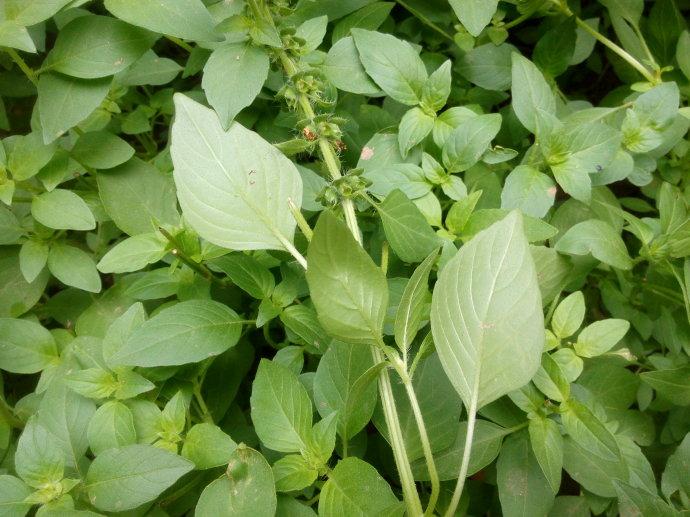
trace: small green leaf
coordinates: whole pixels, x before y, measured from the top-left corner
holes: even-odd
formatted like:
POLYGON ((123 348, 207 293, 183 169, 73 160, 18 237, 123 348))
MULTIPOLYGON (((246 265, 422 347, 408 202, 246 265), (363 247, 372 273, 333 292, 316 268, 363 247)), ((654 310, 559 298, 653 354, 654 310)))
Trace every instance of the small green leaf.
POLYGON ((564 339, 574 334, 580 327, 584 319, 585 313, 585 308, 584 297, 581 291, 576 291, 560 302, 553 314, 551 324, 555 335, 560 339, 564 339))
POLYGON ((96 455, 100 455, 103 451, 128 445, 135 444, 137 439, 133 416, 131 411, 127 406, 120 402, 116 401, 109 401, 97 409, 89 424, 87 432, 90 450, 96 455))
POLYGON ((26 425, 18 441, 14 461, 15 469, 18 475, 30 486, 37 488, 56 483, 62 480, 64 474, 65 460, 56 439, 44 426, 40 425, 36 419, 32 419, 26 425))
POLYGON ((76 247, 61 243, 55 243, 51 247, 47 262, 49 270, 55 277, 66 285, 76 287, 83 290, 96 293, 101 291, 101 280, 91 255, 76 247))
POLYGON ((622 238, 606 221, 592 219, 574 225, 559 239, 555 246, 556 250, 561 253, 578 256, 591 254, 595 258, 607 264, 622 270, 628 270, 632 268, 632 263, 622 238))
POLYGON ((44 242, 40 241, 28 240, 22 246, 19 253, 20 268, 25 279, 29 282, 33 282, 45 267, 47 262, 49 251, 49 246, 44 242))
POLYGON ((274 463, 272 468, 277 492, 288 492, 301 490, 310 486, 316 479, 318 475, 318 471, 309 465, 302 456, 293 454, 285 456, 274 463))
POLYGON ((209 484, 202 492, 196 507, 195 514, 201 516, 234 517, 274 517, 276 510, 276 493, 273 475, 271 468, 262 455, 253 449, 240 444, 232 455, 228 465, 227 474, 209 484))
POLYGON ((537 417, 530 420, 528 429, 532 451, 536 459, 554 494, 558 493, 560 488, 563 462, 563 440, 558 426, 554 420, 547 418, 537 417))
POLYGON ((131 509, 153 500, 185 474, 193 469, 192 463, 174 454, 152 446, 139 444, 106 450, 96 457, 89 467, 85 481, 85 486, 90 502, 98 509, 110 512, 119 512, 131 509))
POLYGON ((56 189, 55 190, 41 194, 33 199, 31 206, 31 212, 35 219, 49 228, 79 230, 90 230, 95 228, 96 224, 94 217, 85 201, 71 190, 56 189))
POLYGON ((476 37, 479 36, 483 29, 489 24, 497 9, 498 0, 449 0, 451 7, 460 21, 470 34, 476 37))
POLYGON ((335 86, 339 89, 348 92, 371 96, 377 96, 383 94, 377 85, 370 79, 361 63, 353 38, 349 36, 341 39, 330 48, 322 66, 322 69, 327 79, 335 86))
POLYGON ((426 113, 420 107, 414 107, 407 111, 400 121, 398 139, 402 156, 406 157, 410 149, 424 140, 432 131, 434 124, 434 117, 426 113))
POLYGON ((581 357, 594 357, 606 353, 618 343, 623 338, 630 328, 630 324, 628 321, 619 319, 604 319, 606 320, 597 321, 585 327, 579 335, 577 341, 574 346, 576 353, 581 357))
POLYGON ((562 422, 566 431, 579 445, 592 454, 608 461, 620 461, 621 452, 614 436, 607 428, 601 420, 584 405, 576 400, 572 399, 561 405, 562 422))
POLYGON ((32 492, 30 488, 23 482, 19 479, 10 475, 0 475, 0 508, 3 508, 3 514, 7 517, 23 517, 27 514, 33 503, 27 503, 26 500, 32 492))
POLYGON ((118 243, 106 253, 97 265, 97 269, 103 273, 121 273, 142 270, 147 265, 158 261, 165 256, 167 252, 166 248, 167 242, 158 233, 147 233, 133 236, 126 239, 118 243))
POLYGON ((299 452, 306 449, 306 442, 311 430, 313 409, 308 393, 295 374, 285 367, 276 363, 262 359, 252 386, 251 405, 251 413, 256 432, 264 445, 273 450, 281 452, 299 452))
POLYGON ((226 464, 230 461, 237 445, 232 438, 225 433, 218 427, 209 423, 200 423, 191 427, 186 434, 184 443, 181 454, 194 463, 197 469, 207 469, 226 464))
POLYGON ((129 160, 134 154, 134 149, 126 142, 117 136, 107 131, 95 131, 81 135, 72 149, 72 155, 80 164, 97 169, 110 169, 119 165, 129 160))
POLYGON ((528 165, 519 165, 511 171, 506 178, 504 187, 501 193, 501 209, 520 209, 524 214, 539 218, 543 218, 554 203, 557 190, 553 181, 549 176, 528 165))
POLYGON ((532 62, 516 53, 512 53, 512 88, 513 102, 512 107, 517 117, 524 127, 534 134, 537 129, 537 117, 540 110, 552 115, 556 114, 556 104, 555 97, 550 87, 539 70, 532 62))
POLYGON ((443 147, 443 163, 450 173, 464 171, 476 164, 487 149, 493 139, 499 132, 502 120, 500 114, 481 115, 471 118, 453 130, 443 147))

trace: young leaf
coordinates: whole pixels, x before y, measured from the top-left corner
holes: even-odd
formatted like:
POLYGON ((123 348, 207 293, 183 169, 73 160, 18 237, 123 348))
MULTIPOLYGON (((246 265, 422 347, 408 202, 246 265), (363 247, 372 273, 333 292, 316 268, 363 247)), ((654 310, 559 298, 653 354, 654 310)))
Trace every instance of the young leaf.
POLYGON ((385 276, 362 248, 354 239, 347 226, 328 211, 324 211, 317 223, 308 250, 307 258, 308 266, 306 277, 310 290, 312 300, 317 311, 318 317, 325 330, 333 337, 349 343, 368 344, 376 343, 381 340, 388 299, 388 289, 385 276))
POLYGON ((418 107, 414 107, 407 111, 400 121, 398 139, 402 156, 406 157, 410 149, 424 140, 431 132, 433 128, 435 118, 428 114, 418 107))
POLYGON ((239 111, 251 104, 260 92, 267 77, 269 69, 269 56, 259 48, 245 44, 232 43, 218 47, 212 53, 204 68, 202 86, 211 105, 217 113, 224 129, 229 129, 233 120, 239 111))
POLYGON ((135 508, 154 499, 194 467, 192 463, 174 454, 153 446, 139 444, 126 446, 119 448, 109 449, 97 456, 90 466, 84 482, 90 502, 98 509, 110 512, 119 512, 135 508))
POLYGON ((133 416, 131 411, 127 406, 120 402, 116 401, 109 401, 97 409, 89 424, 87 434, 90 448, 93 453, 98 456, 105 450, 131 445, 136 443, 137 439, 133 416))
POLYGON ((242 323, 236 313, 228 307, 216 301, 198 299, 181 302, 164 309, 133 331, 122 347, 111 355, 110 361, 115 364, 150 367, 156 366, 179 365, 196 362, 215 356, 234 346, 239 339, 242 323))
POLYGON ((48 258, 47 264, 50 271, 55 277, 66 285, 76 287, 85 291, 97 293, 101 291, 101 280, 92 257, 84 251, 78 248, 62 243, 54 243, 51 247, 48 258))
POLYGON ((98 270, 104 273, 122 273, 126 272, 137 271, 143 268, 147 265, 159 261, 167 253, 166 248, 166 244, 159 234, 155 233, 148 233, 132 236, 120 242, 110 249, 97 265, 98 270))
POLYGON ((207 469, 226 464, 230 461, 237 445, 232 438, 225 433, 218 427, 209 423, 200 423, 193 426, 186 434, 184 444, 181 452, 182 456, 188 459, 194 463, 197 469, 207 469))
POLYGON ((527 383, 538 369, 544 342, 544 329, 540 295, 535 268, 523 230, 522 219, 518 212, 513 212, 504 219, 478 234, 456 254, 440 273, 432 298, 431 324, 437 350, 446 373, 466 405, 477 409, 527 383), (511 358, 510 362, 503 361, 507 357, 511 358))
POLYGON ((560 339, 564 339, 574 334, 580 327, 584 319, 585 313, 585 308, 584 297, 581 291, 576 291, 564 299, 558 306, 554 312, 551 323, 554 334, 560 339))
POLYGON ((176 118, 173 125, 171 154, 175 168, 174 175, 180 201, 185 217, 193 228, 204 238, 217 245, 239 250, 262 249, 285 249, 290 247, 296 225, 288 206, 288 199, 300 207, 302 195, 302 180, 294 164, 258 135, 235 122, 226 133, 214 112, 180 93, 175 95, 176 118))
POLYGON ((84 230, 90 230, 95 228, 96 224, 93 214, 84 200, 72 191, 61 189, 56 189, 50 192, 46 192, 34 198, 31 205, 31 212, 35 219, 50 228, 59 229, 84 230))
POLYGON ((539 218, 543 218, 554 203, 557 190, 553 181, 549 176, 528 165, 519 165, 506 177, 505 184, 501 193, 501 209, 520 209, 524 214, 539 218))
POLYGON ((229 462, 226 474, 212 482, 203 490, 196 507, 195 513, 200 516, 235 517, 271 517, 276 515, 276 493, 273 475, 271 468, 263 456, 253 449, 240 445, 233 454, 229 462))
POLYGON ((293 454, 285 456, 274 463, 272 468, 276 486, 276 490, 280 492, 289 492, 302 490, 310 486, 315 481, 318 476, 318 470, 315 469, 300 455, 293 454))
POLYGON ((573 255, 591 255, 602 262, 623 270, 631 269, 632 263, 622 238, 606 221, 592 219, 572 226, 557 242, 555 248, 558 252, 573 255))
POLYGON ((129 160, 134 154, 134 149, 126 141, 107 131, 93 131, 81 135, 72 149, 72 156, 81 164, 97 169, 111 169, 129 160))
POLYGON ((282 452, 299 452, 306 449, 306 442, 311 430, 313 409, 308 393, 295 374, 283 366, 264 359, 260 363, 252 388, 251 403, 251 413, 256 432, 264 445, 270 449, 282 452))
POLYGON ((408 105, 417 105, 421 100, 423 86, 427 79, 427 72, 421 59, 409 43, 398 39, 391 35, 362 29, 352 29, 351 32, 362 63, 367 73, 384 92, 396 101, 408 105))
POLYGON ((629 321, 618 319, 604 319, 606 320, 597 321, 585 327, 579 335, 577 341, 574 346, 576 353, 581 357, 594 357, 606 353, 618 343, 625 335, 630 327, 629 321))
POLYGON ((481 115, 471 118, 453 130, 443 147, 443 162, 449 172, 461 172, 467 170, 478 162, 482 155, 488 148, 492 140, 499 132, 502 120, 500 114, 481 115))

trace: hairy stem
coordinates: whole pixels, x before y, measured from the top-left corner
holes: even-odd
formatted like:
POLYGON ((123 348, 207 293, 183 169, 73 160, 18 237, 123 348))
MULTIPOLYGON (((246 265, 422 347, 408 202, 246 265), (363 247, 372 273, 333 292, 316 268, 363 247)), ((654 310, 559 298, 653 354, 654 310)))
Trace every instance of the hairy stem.
POLYGON ((466 437, 464 447, 462 461, 459 474, 450 504, 445 514, 445 517, 453 517, 460 501, 468 471, 476 419, 477 405, 477 390, 475 390, 468 411, 468 424, 466 437))
MULTIPOLYGON (((409 517, 424 515, 406 451, 394 398, 389 373, 384 367, 379 375, 379 390, 390 442, 400 478, 404 499, 409 517)), ((372 346, 372 353, 374 364, 378 364, 384 360, 383 354, 379 348, 372 346)))
POLYGON ((436 467, 430 443, 421 411, 411 380, 406 374, 403 381, 408 398, 413 411, 416 424, 418 429, 431 484, 431 492, 428 504, 424 514, 429 516, 433 515, 440 492, 440 481, 436 467))
POLYGON ((10 48, 6 48, 4 49, 11 58, 18 66, 25 75, 32 83, 36 87, 38 83, 38 80, 36 74, 32 68, 28 66, 19 54, 14 49, 10 48))

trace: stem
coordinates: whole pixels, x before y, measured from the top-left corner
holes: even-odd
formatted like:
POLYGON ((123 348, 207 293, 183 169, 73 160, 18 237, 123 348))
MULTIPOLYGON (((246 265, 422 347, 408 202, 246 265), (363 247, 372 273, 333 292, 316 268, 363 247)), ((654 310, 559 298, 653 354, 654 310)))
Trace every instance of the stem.
POLYGON ((298 226, 309 243, 311 240, 313 235, 313 231, 299 209, 291 198, 288 198, 288 207, 292 214, 298 226))
POLYGON ((659 70, 659 66, 656 61, 648 46, 646 41, 638 25, 634 24, 632 27, 635 33, 638 37, 643 47, 643 49, 651 66, 658 70, 659 70))
MULTIPOLYGON (((390 379, 387 368, 383 368, 379 376, 379 390, 386 423, 389 433, 390 443, 399 474, 404 498, 409 516, 418 516, 423 514, 421 503, 416 488, 410 464, 407 455, 398 417, 390 379)), ((372 352, 374 364, 378 364, 384 360, 383 354, 377 347, 373 345, 372 352)))
POLYGON ((221 286, 226 287, 230 284, 229 283, 217 277, 206 267, 187 256, 182 250, 177 240, 173 235, 163 228, 159 228, 159 232, 175 247, 171 251, 172 254, 178 258, 189 267, 201 275, 208 280, 221 286))
POLYGON ((453 517, 460 501, 463 490, 466 477, 468 471, 476 419, 478 390, 475 389, 468 410, 468 424, 466 437, 464 447, 462 461, 458 478, 451 502, 445 514, 445 517, 453 517))
POLYGON ((403 381, 413 412, 416 423, 418 429, 431 484, 431 492, 427 508, 423 514, 432 516, 440 493, 440 482, 427 432, 419 404, 410 378, 406 374, 403 381))
MULTIPOLYGON (((580 18, 576 16, 575 17, 576 24, 623 59, 634 68, 649 82, 653 84, 658 84, 659 82, 658 78, 651 74, 647 68, 642 65, 639 61, 621 47, 590 26, 580 18)), ((566 13, 572 16, 572 12, 568 9, 566 13)))
POLYGON ((165 35, 164 37, 170 41, 174 43, 188 52, 192 52, 193 51, 193 47, 184 41, 179 38, 173 36, 165 35))
POLYGON ((446 39, 454 43, 456 42, 453 37, 436 24, 427 18, 426 16, 407 4, 404 0, 396 0, 396 3, 412 14, 415 17, 419 19, 422 23, 430 28, 435 31, 446 39))
POLYGON ((19 54, 15 50, 11 48, 5 48, 4 50, 8 53, 11 58, 18 66, 26 76, 30 80, 34 86, 37 86, 38 82, 36 74, 31 67, 29 67, 19 54))
POLYGON ((201 410, 204 422, 214 424, 213 419, 210 411, 209 410, 201 393, 200 384, 196 383, 193 389, 195 399, 201 410))
POLYGON ((505 24, 501 27, 507 30, 516 26, 530 18, 534 14, 535 10, 531 10, 526 12, 518 17, 505 24))
POLYGON ((295 248, 293 244, 280 233, 276 233, 276 236, 280 241, 286 249, 297 261, 303 268, 305 271, 307 268, 307 262, 305 257, 295 248))

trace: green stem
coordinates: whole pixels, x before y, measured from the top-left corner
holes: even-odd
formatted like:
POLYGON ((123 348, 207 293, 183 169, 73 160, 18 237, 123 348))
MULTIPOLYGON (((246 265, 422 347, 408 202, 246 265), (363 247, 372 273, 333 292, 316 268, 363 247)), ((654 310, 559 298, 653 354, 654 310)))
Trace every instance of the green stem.
POLYGON ((681 290, 686 311, 686 315, 690 321, 690 299, 689 294, 687 291, 683 277, 678 273, 674 265, 670 261, 666 260, 667 267, 669 267, 679 286, 681 290))
POLYGON ((419 433, 431 485, 431 492, 428 504, 424 515, 432 516, 440 493, 440 481, 436 467, 430 443, 419 404, 410 378, 405 374, 403 381, 414 416, 419 433))
POLYGON ((200 384, 196 383, 194 386, 193 391, 195 399, 201 411, 204 422, 214 424, 213 419, 211 413, 208 408, 202 395, 201 390, 200 384))
MULTIPOLYGON (((417 491, 406 450, 395 403, 388 368, 383 368, 379 376, 379 390, 390 442, 397 467, 403 492, 403 496, 409 517, 423 515, 422 505, 417 491)), ((379 348, 372 346, 372 354, 375 365, 384 361, 383 354, 379 348)))
POLYGON ((171 253, 192 269, 208 280, 220 286, 226 287, 230 284, 226 281, 217 277, 206 267, 204 265, 194 261, 183 252, 179 243, 175 237, 163 228, 159 228, 159 232, 175 247, 171 251, 171 253))
POLYGON ((659 70, 659 66, 650 50, 644 37, 638 25, 636 24, 632 26, 635 33, 638 37, 643 47, 645 53, 650 64, 654 69, 659 70))
POLYGON ((313 236, 313 231, 299 209, 295 204, 293 200, 289 198, 288 201, 288 206, 298 226, 307 240, 309 243, 313 236))
MULTIPOLYGON (((645 67, 634 57, 622 48, 586 23, 586 22, 575 15, 575 20, 577 25, 618 55, 635 69, 649 82, 653 84, 659 84, 659 79, 650 73, 650 71, 645 67)), ((566 13, 570 15, 574 14, 567 8, 566 13)))
POLYGON ((19 54, 15 50, 11 48, 5 48, 4 50, 8 53, 11 58, 18 66, 26 76, 30 80, 34 86, 38 86, 38 81, 35 73, 31 67, 29 67, 19 54))
POLYGON ((187 51, 191 53, 193 51, 193 47, 184 41, 179 38, 173 36, 165 35, 164 37, 175 44, 187 51))
POLYGON ((516 26, 530 18, 536 10, 530 10, 516 18, 505 24, 501 27, 507 30, 516 26))
POLYGON ((476 419, 478 390, 475 389, 468 410, 468 415, 467 432, 464 447, 462 461, 459 474, 450 504, 445 514, 445 517, 453 517, 460 501, 468 471, 476 419))
POLYGON ((436 24, 427 18, 426 16, 415 9, 402 0, 395 0, 399 5, 409 12, 415 17, 419 19, 422 23, 430 28, 435 31, 449 41, 454 43, 455 41, 453 37, 436 24))

